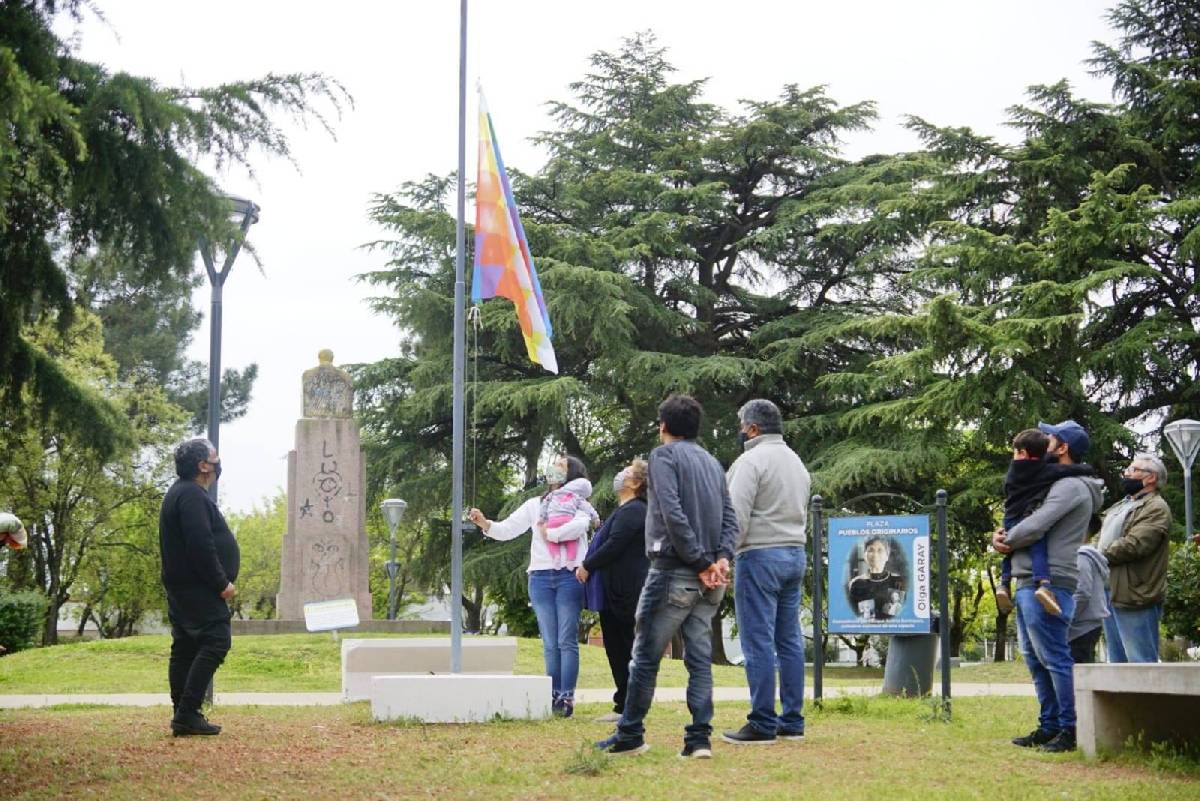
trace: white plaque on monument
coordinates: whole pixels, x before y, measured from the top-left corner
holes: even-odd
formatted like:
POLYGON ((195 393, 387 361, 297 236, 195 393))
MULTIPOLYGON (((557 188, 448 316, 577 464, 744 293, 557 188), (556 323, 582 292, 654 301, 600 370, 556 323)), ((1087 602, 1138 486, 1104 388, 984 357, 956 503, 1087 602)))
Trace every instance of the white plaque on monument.
POLYGON ((353 598, 310 603, 304 604, 304 617, 307 630, 311 632, 351 628, 358 626, 359 622, 357 603, 353 598))

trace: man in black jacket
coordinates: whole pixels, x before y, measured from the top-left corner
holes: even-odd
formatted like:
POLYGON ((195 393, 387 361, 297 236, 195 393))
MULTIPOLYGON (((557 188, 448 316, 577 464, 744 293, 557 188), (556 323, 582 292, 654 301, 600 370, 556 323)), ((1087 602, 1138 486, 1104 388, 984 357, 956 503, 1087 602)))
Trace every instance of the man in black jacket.
POLYGON ((208 722, 200 711, 206 690, 231 646, 230 611, 227 602, 234 594, 240 559, 239 545, 207 491, 222 472, 218 454, 207 439, 188 440, 176 447, 174 457, 178 479, 167 492, 161 508, 159 526, 162 579, 166 592, 173 638, 168 673, 174 712, 171 727, 175 736, 219 734, 220 727, 208 722))

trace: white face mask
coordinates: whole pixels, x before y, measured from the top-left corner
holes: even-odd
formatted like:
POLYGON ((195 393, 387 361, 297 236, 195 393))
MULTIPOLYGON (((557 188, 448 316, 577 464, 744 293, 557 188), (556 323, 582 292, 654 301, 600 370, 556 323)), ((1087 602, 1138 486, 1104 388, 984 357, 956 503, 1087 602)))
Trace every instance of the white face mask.
POLYGON ((619 494, 623 488, 627 475, 627 470, 622 470, 617 473, 613 480, 613 488, 614 494, 619 494))
POLYGON ((565 483, 567 473, 566 469, 556 463, 550 465, 546 472, 546 480, 548 484, 561 485, 565 483))

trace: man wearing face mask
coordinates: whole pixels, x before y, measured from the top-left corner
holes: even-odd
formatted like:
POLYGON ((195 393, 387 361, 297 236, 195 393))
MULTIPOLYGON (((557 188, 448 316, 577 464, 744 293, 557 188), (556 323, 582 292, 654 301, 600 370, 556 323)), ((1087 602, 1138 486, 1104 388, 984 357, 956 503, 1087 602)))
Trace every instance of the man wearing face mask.
POLYGON ((722 740, 735 744, 769 744, 779 739, 798 740, 804 736, 804 647, 798 618, 806 563, 806 517, 811 479, 800 457, 783 441, 781 411, 769 400, 755 398, 739 409, 739 440, 744 449, 726 473, 731 500, 738 524, 735 561, 735 607, 752 708, 740 730, 724 732, 722 740), (775 714, 777 664, 782 714, 775 714))
MULTIPOLYGON (((1040 707, 1038 728, 1029 734, 1012 739, 1014 744, 1054 752, 1075 750, 1076 744, 1073 666, 1068 637, 1075 606, 1073 595, 1078 581, 1077 551, 1085 540, 1092 515, 1100 508, 1102 481, 1087 477, 1064 477, 1053 484, 1039 507, 1007 531, 999 530, 993 535, 993 547, 1002 554, 1012 554, 1012 574, 1018 586, 1014 597, 1020 646, 1033 680, 1040 707), (1050 587, 1062 614, 1052 614, 1037 598, 1029 546, 1042 538, 1046 542, 1050 576, 1050 587)), ((1058 464, 1080 464, 1091 444, 1087 433, 1077 422, 1068 420, 1056 425, 1041 423, 1037 427, 1051 438, 1044 459, 1058 464)))
POLYGON ((1121 486, 1126 496, 1105 513, 1097 547, 1109 564, 1111 616, 1103 621, 1109 662, 1157 662, 1159 657, 1159 626, 1165 594, 1169 547, 1168 538, 1172 517, 1168 504, 1160 495, 1159 488, 1167 479, 1167 470, 1161 459, 1151 454, 1139 453, 1123 473, 1121 486))
POLYGON ((219 734, 221 728, 207 721, 200 711, 205 692, 231 646, 230 612, 227 601, 234 596, 240 561, 239 545, 207 491, 221 474, 220 458, 208 439, 196 438, 181 443, 173 453, 178 478, 164 497, 159 520, 161 576, 168 600, 168 614, 172 627, 172 643, 168 674, 174 711, 171 727, 175 736, 219 734))

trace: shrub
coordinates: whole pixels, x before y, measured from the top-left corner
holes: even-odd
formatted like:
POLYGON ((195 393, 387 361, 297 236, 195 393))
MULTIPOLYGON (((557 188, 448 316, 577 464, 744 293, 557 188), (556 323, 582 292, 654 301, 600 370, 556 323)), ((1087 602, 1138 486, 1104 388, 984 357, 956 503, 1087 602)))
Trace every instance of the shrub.
POLYGON ((1200 551, 1189 542, 1175 546, 1168 565, 1166 593, 1163 612, 1163 623, 1169 635, 1183 637, 1193 641, 1200 641, 1200 551))
POLYGON ((37 644, 44 624, 47 605, 45 597, 37 592, 30 591, 10 594, 0 594, 0 645, 5 649, 3 653, 11 653, 31 647, 37 644))

